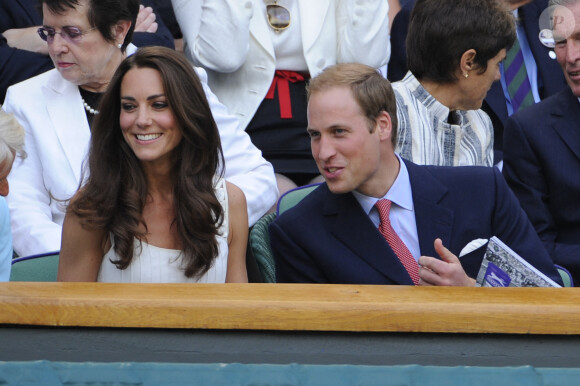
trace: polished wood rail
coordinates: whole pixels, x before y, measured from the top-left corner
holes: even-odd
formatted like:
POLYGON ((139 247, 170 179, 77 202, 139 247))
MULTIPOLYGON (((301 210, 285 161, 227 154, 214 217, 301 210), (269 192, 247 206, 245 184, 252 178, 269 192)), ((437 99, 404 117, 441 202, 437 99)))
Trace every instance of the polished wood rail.
POLYGON ((518 334, 580 334, 580 289, 572 288, 450 288, 390 286, 278 284, 137 284, 0 282, 0 324, 44 326, 203 329, 333 331, 391 332, 495 333, 518 334))

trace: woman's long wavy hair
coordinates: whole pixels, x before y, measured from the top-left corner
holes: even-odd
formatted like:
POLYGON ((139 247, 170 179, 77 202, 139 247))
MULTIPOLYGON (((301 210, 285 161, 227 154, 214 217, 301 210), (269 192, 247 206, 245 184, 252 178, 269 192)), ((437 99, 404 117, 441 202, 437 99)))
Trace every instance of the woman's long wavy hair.
POLYGON ((223 210, 214 192, 214 178, 218 172, 222 174, 223 156, 218 129, 199 79, 189 62, 179 53, 163 47, 144 47, 121 63, 101 101, 98 114, 93 123, 88 162, 89 174, 77 196, 68 206, 68 210, 80 218, 84 228, 92 230, 104 230, 111 235, 118 260, 113 261, 120 270, 130 266, 134 252, 134 239, 146 240, 146 228, 142 215, 148 195, 148 185, 141 163, 124 139, 119 121, 121 105, 121 83, 127 72, 135 68, 149 68, 157 70, 161 75, 168 104, 182 132, 182 141, 173 151, 174 166, 171 175, 173 184, 175 216, 174 223, 182 243, 182 256, 186 277, 200 277, 210 269, 218 253, 216 236, 223 221, 223 210), (145 226, 145 232, 139 230, 141 225, 145 226))

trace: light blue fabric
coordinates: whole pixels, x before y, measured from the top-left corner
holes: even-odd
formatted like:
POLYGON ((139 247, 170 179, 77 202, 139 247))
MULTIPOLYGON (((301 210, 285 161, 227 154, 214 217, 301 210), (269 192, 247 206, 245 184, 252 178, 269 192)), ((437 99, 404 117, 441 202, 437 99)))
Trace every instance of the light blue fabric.
POLYGON ((16 384, 71 385, 102 384, 163 385, 295 385, 417 385, 444 386, 465 385, 476 386, 499 385, 532 386, 555 385, 576 385, 580 376, 580 368, 537 368, 529 366, 515 367, 472 367, 468 366, 446 367, 412 365, 402 366, 310 365, 295 364, 283 365, 253 364, 186 364, 152 363, 77 363, 38 361, 36 362, 0 362, 0 384, 16 384))
POLYGON ((8 207, 4 197, 0 197, 0 281, 9 281, 11 269, 11 263, 13 255, 12 239, 11 234, 10 220, 8 207))

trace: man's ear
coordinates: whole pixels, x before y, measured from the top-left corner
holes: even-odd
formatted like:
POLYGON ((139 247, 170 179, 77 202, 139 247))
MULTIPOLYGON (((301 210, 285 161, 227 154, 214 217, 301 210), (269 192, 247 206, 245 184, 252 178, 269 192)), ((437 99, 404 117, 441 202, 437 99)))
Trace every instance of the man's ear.
POLYGON ((467 78, 470 71, 475 70, 476 66, 475 60, 477 53, 475 49, 469 49, 462 54, 459 65, 460 76, 467 78))
POLYGON ((392 130, 392 120, 389 114, 385 111, 382 111, 376 119, 377 125, 375 130, 378 130, 379 138, 382 140, 391 140, 392 130))
POLYGON ((123 44, 126 36, 130 28, 131 24, 131 22, 127 20, 120 20, 114 27, 113 25, 115 39, 115 43, 118 44, 123 44))

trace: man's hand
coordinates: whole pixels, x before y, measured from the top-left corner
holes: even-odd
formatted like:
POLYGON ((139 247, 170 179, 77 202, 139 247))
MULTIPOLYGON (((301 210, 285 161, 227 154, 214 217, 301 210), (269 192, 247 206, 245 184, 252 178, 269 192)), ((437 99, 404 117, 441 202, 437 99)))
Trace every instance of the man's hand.
POLYGON ((10 47, 33 52, 41 54, 48 55, 48 46, 46 42, 41 39, 37 32, 38 26, 32 27, 6 30, 2 34, 10 47))
POLYGON ((135 32, 146 32, 153 33, 157 32, 158 26, 156 22, 156 16, 153 12, 152 7, 145 7, 142 5, 140 5, 140 9, 136 21, 135 28, 135 32))
POLYGON ((460 261, 456 256, 443 246, 441 239, 437 238, 434 242, 434 247, 441 260, 427 256, 420 256, 419 261, 420 268, 419 271, 420 278, 419 285, 446 286, 475 286, 475 280, 467 276, 461 265, 460 261))

